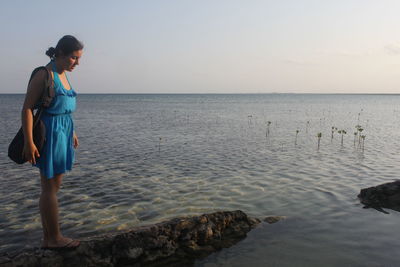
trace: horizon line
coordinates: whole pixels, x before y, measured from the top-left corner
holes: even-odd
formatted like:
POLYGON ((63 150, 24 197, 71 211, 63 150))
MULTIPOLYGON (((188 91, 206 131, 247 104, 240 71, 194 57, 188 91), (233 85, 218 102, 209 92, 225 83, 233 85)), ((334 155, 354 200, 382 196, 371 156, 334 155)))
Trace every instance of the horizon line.
MULTIPOLYGON (((273 94, 280 94, 287 95, 291 94, 296 95, 306 94, 313 95, 400 95, 400 91, 399 93, 319 93, 303 92, 299 93, 287 92, 264 92, 242 93, 228 93, 230 92, 224 93, 120 93, 116 92, 118 93, 78 93, 78 95, 259 95, 266 94, 264 95, 273 94)), ((0 93, 0 95, 24 95, 27 93, 0 93)))

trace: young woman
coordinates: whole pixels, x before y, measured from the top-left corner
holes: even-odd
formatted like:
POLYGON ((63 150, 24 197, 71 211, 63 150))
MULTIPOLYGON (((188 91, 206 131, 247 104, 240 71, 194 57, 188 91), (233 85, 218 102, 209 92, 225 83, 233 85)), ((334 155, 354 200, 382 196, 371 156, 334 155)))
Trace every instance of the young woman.
POLYGON ((58 206, 57 193, 60 187, 64 173, 71 170, 74 160, 74 151, 79 145, 78 139, 74 131, 74 126, 71 113, 75 111, 76 105, 76 93, 70 84, 66 75, 66 71, 71 72, 79 63, 82 54, 83 44, 74 37, 67 35, 60 39, 55 48, 49 48, 46 53, 52 60, 45 66, 51 73, 54 84, 55 96, 48 108, 44 109, 40 119, 44 122, 46 129, 46 142, 39 152, 33 141, 32 131, 33 121, 32 110, 40 99, 44 89, 44 85, 48 74, 44 69, 37 72, 29 83, 22 111, 22 124, 25 140, 23 154, 28 161, 40 169, 41 185, 41 193, 39 204, 43 229, 43 237, 42 248, 53 249, 74 249, 80 245, 80 241, 69 238, 63 236, 60 231, 58 216, 58 206))

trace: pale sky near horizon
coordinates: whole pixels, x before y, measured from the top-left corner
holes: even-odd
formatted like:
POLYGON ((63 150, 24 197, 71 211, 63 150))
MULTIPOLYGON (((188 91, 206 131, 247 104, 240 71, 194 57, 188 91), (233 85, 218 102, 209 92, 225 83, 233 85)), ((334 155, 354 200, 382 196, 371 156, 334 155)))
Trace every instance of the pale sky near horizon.
POLYGON ((78 93, 318 93, 400 93, 400 1, 346 0, 327 1, 313 0, 250 1, 228 0, 213 0, 191 1, 180 0, 116 1, 40 1, 2 0, 0 8, 1 59, 0 64, 0 93, 25 93, 30 73, 34 67, 46 64, 49 58, 44 53, 48 47, 54 46, 63 35, 72 34, 84 43, 85 47, 81 63, 72 73, 68 73, 72 85, 78 93))

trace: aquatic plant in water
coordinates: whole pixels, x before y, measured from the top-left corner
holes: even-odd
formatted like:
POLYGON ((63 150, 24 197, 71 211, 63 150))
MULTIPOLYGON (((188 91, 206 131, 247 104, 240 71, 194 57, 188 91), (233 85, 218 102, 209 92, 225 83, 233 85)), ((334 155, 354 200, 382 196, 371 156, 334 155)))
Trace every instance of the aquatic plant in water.
POLYGON ((365 135, 361 135, 362 143, 362 149, 364 152, 364 145, 366 135, 365 137, 365 135))
POLYGON ((358 132, 358 137, 359 135, 358 142, 358 147, 362 147, 361 146, 362 135, 361 134, 364 129, 361 127, 363 126, 357 125, 355 126, 358 132))
POLYGON ((348 133, 344 130, 339 130, 338 133, 341 134, 341 146, 343 146, 343 135, 348 133))
POLYGON ((296 146, 297 144, 297 138, 299 131, 300 130, 296 130, 295 143, 296 146))
POLYGON ((267 124, 266 137, 268 137, 270 132, 270 127, 269 129, 271 122, 272 121, 268 121, 267 124))
POLYGON ((334 132, 338 130, 338 128, 333 126, 332 125, 331 132, 331 143, 332 141, 334 136, 334 132))
POLYGON ((320 147, 320 140, 322 136, 322 133, 318 133, 317 135, 318 141, 318 151, 320 147))
POLYGON ((248 115, 248 122, 249 128, 252 123, 252 115, 248 115))

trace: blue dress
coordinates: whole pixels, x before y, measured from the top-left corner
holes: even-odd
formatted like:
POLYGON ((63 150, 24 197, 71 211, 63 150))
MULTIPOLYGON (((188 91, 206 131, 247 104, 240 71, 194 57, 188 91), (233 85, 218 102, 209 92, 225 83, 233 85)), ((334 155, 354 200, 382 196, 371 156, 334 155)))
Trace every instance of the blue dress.
POLYGON ((40 152, 39 150, 40 156, 33 165, 39 168, 42 174, 49 179, 53 178, 57 174, 61 174, 71 170, 74 160, 73 134, 74 130, 74 125, 71 113, 75 111, 76 107, 76 93, 72 88, 69 90, 65 89, 61 82, 55 66, 54 60, 52 63, 52 68, 54 76, 54 84, 55 96, 48 108, 44 109, 41 118, 46 128, 46 139, 43 147, 40 152))

